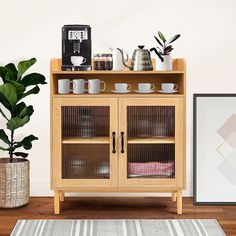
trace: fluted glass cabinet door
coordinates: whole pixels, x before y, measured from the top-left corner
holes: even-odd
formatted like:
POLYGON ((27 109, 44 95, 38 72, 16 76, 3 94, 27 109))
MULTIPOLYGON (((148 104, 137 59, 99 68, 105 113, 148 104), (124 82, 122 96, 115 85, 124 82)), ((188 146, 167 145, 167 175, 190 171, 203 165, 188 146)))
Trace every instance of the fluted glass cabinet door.
POLYGON ((183 176, 182 172, 183 166, 183 140, 182 98, 169 98, 137 99, 139 98, 120 99, 120 120, 119 131, 121 147, 120 153, 119 164, 120 186, 137 186, 161 185, 163 186, 167 184, 174 187, 179 186, 183 184, 183 176))
POLYGON ((117 177, 116 173, 117 165, 117 160, 116 139, 118 122, 117 119, 117 99, 105 99, 99 98, 77 99, 70 98, 62 100, 58 98, 53 101, 53 121, 55 142, 53 145, 54 157, 56 161, 56 165, 53 171, 55 175, 56 172, 56 181, 62 186, 68 185, 78 187, 86 187, 117 186, 117 177))

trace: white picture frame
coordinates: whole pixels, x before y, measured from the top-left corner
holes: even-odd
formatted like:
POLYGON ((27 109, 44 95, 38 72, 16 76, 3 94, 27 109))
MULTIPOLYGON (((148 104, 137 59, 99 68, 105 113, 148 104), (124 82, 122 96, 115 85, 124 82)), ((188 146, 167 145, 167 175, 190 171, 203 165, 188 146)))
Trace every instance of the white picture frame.
POLYGON ((193 105, 194 109, 193 120, 193 172, 194 189, 193 187, 194 204, 201 205, 236 205, 236 94, 193 94, 193 105))

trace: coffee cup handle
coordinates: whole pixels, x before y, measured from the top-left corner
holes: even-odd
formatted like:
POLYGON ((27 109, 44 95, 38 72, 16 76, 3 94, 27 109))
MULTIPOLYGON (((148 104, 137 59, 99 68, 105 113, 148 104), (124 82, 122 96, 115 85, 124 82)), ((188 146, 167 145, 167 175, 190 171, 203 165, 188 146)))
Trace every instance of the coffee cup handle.
POLYGON ((82 63, 81 64, 86 62, 86 58, 83 58, 82 63))
POLYGON ((101 91, 105 91, 106 87, 106 83, 103 81, 101 81, 100 84, 103 84, 103 88, 101 88, 101 91))
POLYGON ((177 90, 178 89, 178 85, 176 84, 174 84, 174 90, 177 90))
POLYGON ((151 84, 151 90, 154 90, 155 89, 155 85, 153 84, 151 84))
POLYGON ((88 91, 89 89, 89 85, 88 81, 85 81, 84 84, 84 91, 88 91), (87 83, 87 89, 85 88, 86 86, 87 83))
POLYGON ((70 92, 73 92, 76 86, 75 82, 74 81, 70 81, 70 92), (71 87, 71 83, 72 85, 72 90, 71 87))
POLYGON ((131 90, 131 85, 129 84, 128 83, 127 90, 131 90))

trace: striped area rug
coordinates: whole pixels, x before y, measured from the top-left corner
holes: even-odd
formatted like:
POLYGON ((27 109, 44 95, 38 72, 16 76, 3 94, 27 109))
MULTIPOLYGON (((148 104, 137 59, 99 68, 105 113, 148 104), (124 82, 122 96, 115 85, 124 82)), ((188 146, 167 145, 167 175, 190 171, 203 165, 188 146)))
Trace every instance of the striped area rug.
POLYGON ((16 225, 11 235, 12 236, 160 236, 221 236, 225 235, 217 220, 207 219, 201 220, 19 220, 16 225))

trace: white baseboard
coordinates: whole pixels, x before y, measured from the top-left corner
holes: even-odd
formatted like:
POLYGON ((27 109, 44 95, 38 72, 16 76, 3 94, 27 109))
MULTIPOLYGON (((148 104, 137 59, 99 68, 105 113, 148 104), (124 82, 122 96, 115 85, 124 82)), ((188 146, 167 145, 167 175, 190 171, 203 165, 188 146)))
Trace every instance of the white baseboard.
MULTIPOLYGON (((170 196, 170 194, 168 193, 94 193, 88 192, 90 193, 68 193, 65 195, 70 196, 79 196, 96 197, 94 196, 103 197, 136 197, 134 196, 141 197, 146 197, 151 196, 149 197, 164 196, 170 196)), ((54 191, 50 190, 50 183, 48 182, 31 182, 30 191, 30 195, 33 196, 45 197, 48 196, 53 196, 53 192, 54 191)), ((186 188, 188 189, 183 192, 183 196, 189 197, 193 195, 192 194, 191 191, 188 190, 191 188, 186 188)), ((186 185, 189 186, 191 185, 186 185)))

